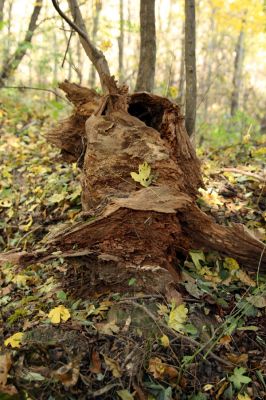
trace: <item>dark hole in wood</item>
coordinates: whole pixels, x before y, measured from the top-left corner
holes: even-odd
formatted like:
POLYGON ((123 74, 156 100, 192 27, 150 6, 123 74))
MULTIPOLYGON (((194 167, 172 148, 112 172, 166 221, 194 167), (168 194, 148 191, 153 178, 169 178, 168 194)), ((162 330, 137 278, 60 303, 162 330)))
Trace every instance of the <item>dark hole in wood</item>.
POLYGON ((164 110, 164 108, 158 104, 150 104, 144 101, 137 101, 139 102, 130 103, 128 109, 128 113, 131 115, 136 117, 142 121, 148 126, 160 131, 164 110))

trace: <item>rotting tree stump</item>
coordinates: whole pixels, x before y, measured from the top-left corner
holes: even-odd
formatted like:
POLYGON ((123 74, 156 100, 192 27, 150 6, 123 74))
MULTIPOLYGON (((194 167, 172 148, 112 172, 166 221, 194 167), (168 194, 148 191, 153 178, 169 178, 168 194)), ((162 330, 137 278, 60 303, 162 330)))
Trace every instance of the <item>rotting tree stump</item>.
POLYGON ((60 87, 74 106, 74 113, 61 123, 47 135, 48 141, 61 149, 63 159, 69 162, 76 162, 81 169, 82 203, 84 214, 84 221, 76 223, 50 237, 47 243, 45 252, 31 254, 23 253, 2 255, 2 261, 13 257, 13 261, 23 265, 59 256, 70 259, 68 276, 76 286, 88 293, 110 290, 120 291, 129 290, 128 281, 133 277, 136 281, 134 288, 145 292, 164 291, 179 280, 178 264, 187 254, 190 249, 215 250, 236 259, 250 271, 265 271, 266 263, 265 245, 246 230, 243 225, 237 224, 227 227, 216 224, 213 219, 202 212, 196 204, 198 188, 203 186, 199 161, 184 127, 184 121, 179 106, 164 98, 146 93, 136 93, 129 96, 125 87, 118 88, 112 79, 109 83, 110 94, 103 97, 94 91, 66 81, 60 87), (154 179, 150 187, 142 187, 131 178, 130 172, 137 171, 140 164, 146 162, 150 165, 154 179), (73 270, 77 279, 73 279, 73 270))

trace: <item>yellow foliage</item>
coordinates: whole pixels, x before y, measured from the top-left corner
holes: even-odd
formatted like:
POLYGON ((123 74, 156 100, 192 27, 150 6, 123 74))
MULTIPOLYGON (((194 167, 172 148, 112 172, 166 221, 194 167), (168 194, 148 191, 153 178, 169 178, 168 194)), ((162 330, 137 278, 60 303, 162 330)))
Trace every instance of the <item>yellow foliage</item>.
POLYGON ((173 329, 179 332, 183 331, 184 327, 184 325, 187 320, 188 309, 185 306, 185 304, 181 304, 177 307, 172 307, 172 309, 169 315, 168 326, 173 329))
POLYGON ((54 308, 49 312, 48 317, 51 321, 52 323, 57 324, 61 322, 61 321, 65 322, 66 321, 70 318, 70 315, 69 310, 62 305, 59 306, 54 308))
POLYGON ((22 340, 24 335, 23 332, 17 332, 10 337, 4 341, 5 346, 11 345, 12 348, 19 348, 21 345, 22 340))

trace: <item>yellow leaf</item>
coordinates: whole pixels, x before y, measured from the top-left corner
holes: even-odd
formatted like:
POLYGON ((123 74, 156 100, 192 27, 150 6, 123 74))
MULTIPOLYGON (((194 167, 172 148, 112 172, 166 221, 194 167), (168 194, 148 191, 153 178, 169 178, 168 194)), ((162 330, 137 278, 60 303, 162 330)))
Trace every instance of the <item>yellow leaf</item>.
POLYGON ((184 329, 184 323, 186 322, 187 318, 188 310, 185 306, 185 304, 181 304, 177 307, 172 307, 172 309, 169 315, 168 326, 175 330, 180 332, 181 331, 184 329))
POLYGON ((53 203, 59 203, 63 200, 65 199, 66 193, 64 192, 60 193, 56 193, 52 195, 49 199, 49 203, 55 204, 53 203))
POLYGON ((162 346, 166 348, 169 347, 170 344, 168 336, 164 334, 160 339, 162 346))
POLYGON ((247 393, 241 394, 239 393, 237 397, 237 400, 251 400, 251 398, 247 393))
POLYGON ((151 184, 153 178, 151 175, 151 169, 150 165, 146 162, 143 162, 145 163, 139 165, 139 171, 138 175, 136 172, 131 172, 131 176, 134 181, 139 182, 142 186, 147 187, 151 184))
POLYGON ((226 257, 224 261, 224 267, 230 271, 235 271, 240 269, 238 268, 240 268, 238 263, 235 259, 227 257, 226 257))
POLYGON ((204 384, 203 390, 206 392, 211 390, 214 386, 211 384, 206 384, 205 386, 204 384))
POLYGON ((11 281, 17 285, 19 287, 23 286, 27 286, 27 281, 29 278, 30 277, 20 274, 18 274, 13 277, 11 281))
POLYGON ((66 321, 70 318, 70 315, 69 310, 62 305, 59 306, 54 308, 49 312, 48 317, 51 321, 52 323, 57 324, 61 322, 61 321, 65 322, 66 321))
POLYGON ((24 335, 23 332, 17 332, 10 337, 4 341, 5 346, 8 346, 10 344, 12 348, 19 348, 21 345, 22 340, 24 335))
POLYGON ((27 224, 23 225, 20 226, 20 227, 23 231, 28 232, 31 226, 32 226, 33 220, 32 216, 30 216, 30 217, 27 224))

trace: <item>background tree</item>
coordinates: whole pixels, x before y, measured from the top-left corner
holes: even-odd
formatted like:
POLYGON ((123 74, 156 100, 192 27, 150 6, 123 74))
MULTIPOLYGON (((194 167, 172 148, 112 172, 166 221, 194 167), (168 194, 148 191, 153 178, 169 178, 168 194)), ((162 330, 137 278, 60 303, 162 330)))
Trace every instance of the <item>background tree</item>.
MULTIPOLYGON (((3 15, 5 0, 0 0, 0 23, 2 23, 3 19, 3 15)), ((1 26, 0 24, 0 28, 1 30, 1 26)))
POLYGON ((196 37, 195 14, 195 0, 185 0, 185 60, 186 82, 185 114, 185 123, 188 134, 191 137, 195 130, 196 115, 197 93, 196 61, 196 37))
POLYGON ((119 58, 118 65, 118 70, 119 82, 122 83, 124 78, 124 5, 123 0, 119 0, 119 17, 120 15, 119 21, 120 35, 119 33, 118 42, 119 58))
POLYGON ((4 64, 0 73, 0 87, 4 86, 5 82, 17 68, 25 55, 27 51, 27 49, 31 42, 33 37, 34 32, 37 27, 37 21, 43 4, 43 0, 39 0, 35 4, 28 28, 25 37, 23 41, 19 43, 16 50, 9 58, 5 60, 4 64))
POLYGON ((231 116, 234 116, 237 111, 239 107, 239 99, 241 87, 242 77, 243 72, 244 52, 244 44, 245 34, 244 30, 245 24, 245 20, 243 20, 243 24, 240 31, 237 42, 235 52, 234 70, 233 77, 233 86, 231 104, 231 116))
MULTIPOLYGON (((93 9, 92 28, 92 33, 91 37, 92 43, 97 44, 97 35, 99 27, 99 21, 100 15, 102 8, 102 0, 96 0, 93 9)), ((93 87, 95 86, 96 74, 96 70, 93 64, 91 66, 89 80, 89 87, 93 87)))
POLYGON ((152 92, 154 87, 155 70, 156 58, 156 38, 155 15, 155 0, 140 0, 140 35, 141 39, 140 44, 140 54, 137 79, 135 91, 145 91, 152 92))

